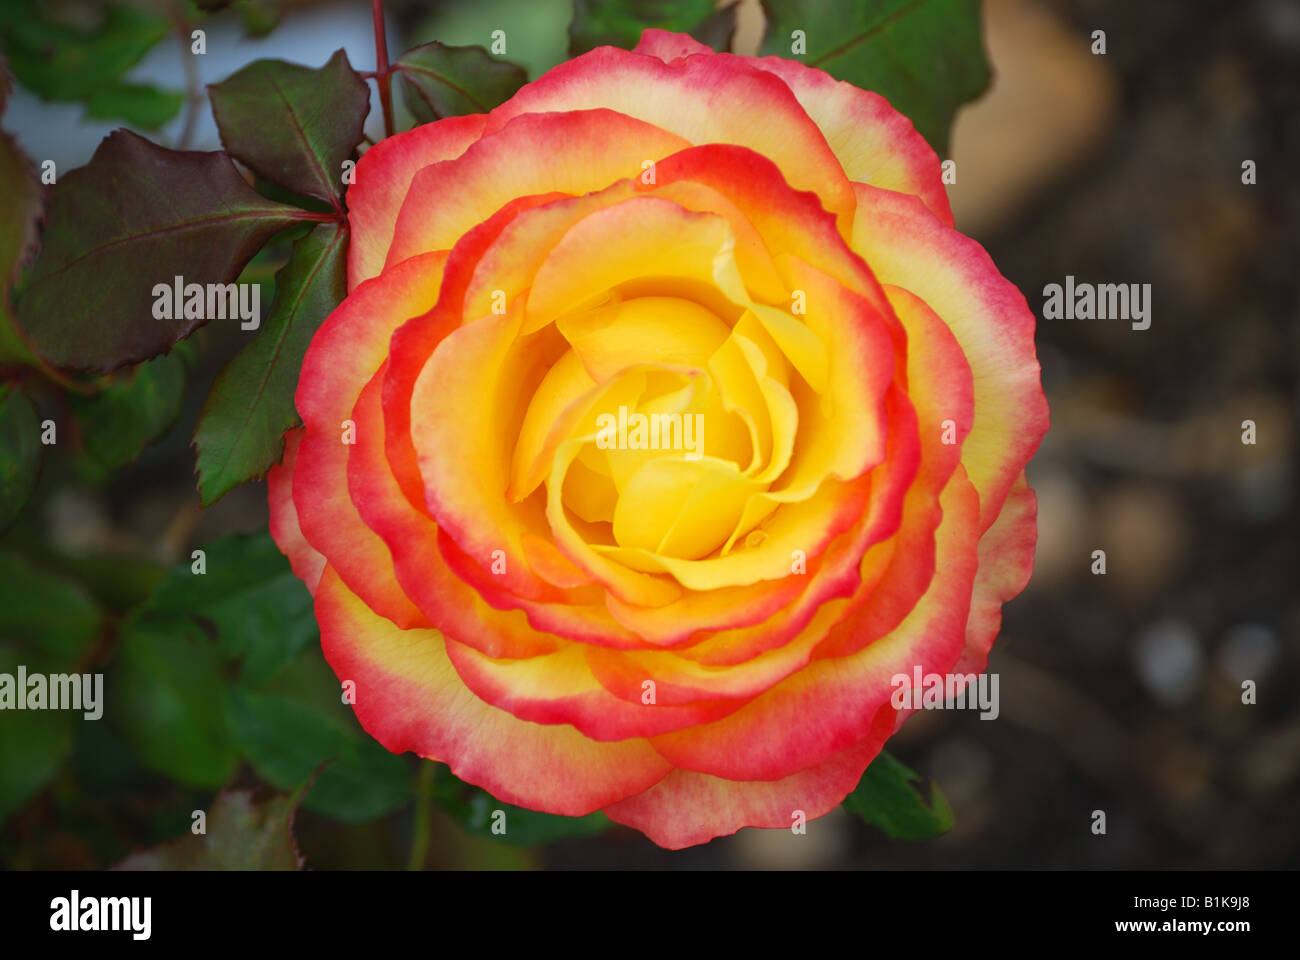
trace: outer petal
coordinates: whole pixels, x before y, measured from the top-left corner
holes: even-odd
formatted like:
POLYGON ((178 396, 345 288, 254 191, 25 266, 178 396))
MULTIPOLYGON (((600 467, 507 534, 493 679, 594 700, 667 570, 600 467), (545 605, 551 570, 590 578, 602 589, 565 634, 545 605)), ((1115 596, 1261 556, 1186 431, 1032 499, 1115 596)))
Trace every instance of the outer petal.
POLYGON ((280 463, 274 466, 267 474, 270 533, 277 546, 288 559, 295 575, 314 593, 326 563, 325 557, 309 544, 303 535, 299 525, 297 511, 292 499, 293 476, 298 447, 305 431, 300 428, 286 432, 284 453, 280 463))
POLYGON ((686 140, 640 120, 604 108, 555 114, 531 114, 518 117, 509 124, 496 123, 458 159, 427 167, 414 177, 399 215, 388 265, 426 251, 451 248, 469 231, 513 199, 556 191, 581 195, 640 174, 644 160, 656 160, 690 145, 686 140))
POLYGON ((650 28, 643 31, 640 41, 633 49, 634 53, 657 57, 667 63, 676 59, 696 54, 712 55, 716 52, 707 45, 696 40, 688 34, 678 33, 656 28, 650 28))
POLYGON ((1037 535, 1037 499, 1023 472, 1012 488, 997 520, 984 534, 979 544, 979 568, 975 584, 964 652, 953 672, 962 674, 984 672, 990 650, 1000 628, 1002 605, 1020 594, 1027 584, 1032 573, 1037 535))
POLYGON ((734 60, 780 76, 821 131, 850 180, 868 182, 873 186, 918 196, 935 215, 950 226, 954 221, 942 180, 939 158, 907 117, 895 110, 883 96, 834 79, 826 72, 789 59, 773 56, 758 58, 719 54, 687 35, 648 28, 633 51, 669 62, 696 54, 728 60, 734 60))
POLYGON ((391 576, 392 562, 384 542, 362 522, 348 493, 347 468, 350 445, 342 442, 344 421, 349 419, 363 387, 381 366, 391 332, 409 317, 425 312, 437 298, 444 254, 414 258, 366 283, 351 293, 320 327, 305 357, 295 401, 307 430, 298 450, 293 484, 303 535, 329 559, 334 569, 374 610, 404 626, 425 625, 424 619, 391 576))
MULTIPOLYGON (((666 63, 659 58, 602 46, 552 69, 489 114, 487 134, 499 128, 512 118, 529 113, 606 108, 645 121, 695 144, 722 143, 747 147, 774 160, 794 189, 815 191, 826 208, 846 222, 853 210, 848 179, 822 134, 784 82, 771 73, 748 66, 741 58, 720 55, 687 57, 666 63)), ((648 152, 642 159, 658 159, 648 152)))
POLYGON ((457 157, 481 135, 487 115, 476 114, 443 119, 382 140, 366 152, 357 163, 354 182, 347 191, 351 236, 348 254, 348 284, 350 289, 379 274, 383 268, 393 237, 398 214, 416 173, 425 166, 457 157))
POLYGON ((315 596, 325 656, 339 678, 356 682, 355 712, 363 727, 387 749, 397 754, 408 750, 447 763, 458 778, 482 787, 499 800, 545 812, 579 817, 646 790, 671 769, 642 738, 600 744, 566 725, 543 725, 524 721, 479 699, 465 686, 448 660, 442 636, 435 630, 402 630, 374 613, 327 567, 315 596))
POLYGON ((735 832, 743 827, 788 828, 799 811, 810 821, 831 811, 856 787, 866 769, 895 728, 895 711, 887 704, 879 710, 863 739, 814 766, 775 781, 738 782, 676 768, 651 789, 604 809, 610 819, 642 831, 656 843, 668 849, 679 849, 735 832))
POLYGON ((962 461, 979 494, 981 530, 995 522, 1006 495, 1037 448, 1048 426, 1048 412, 1034 346, 1035 319, 1020 291, 999 273, 982 246, 941 223, 916 198, 864 185, 854 185, 859 197, 859 213, 854 226, 853 247, 869 262, 881 283, 900 287, 919 297, 951 328, 970 365, 974 380, 974 422, 963 446, 962 461))
POLYGON ((883 96, 837 80, 821 70, 779 57, 739 58, 781 77, 820 129, 851 180, 918 197, 935 216, 951 227, 953 218, 942 178, 939 157, 906 116, 895 110, 883 96))

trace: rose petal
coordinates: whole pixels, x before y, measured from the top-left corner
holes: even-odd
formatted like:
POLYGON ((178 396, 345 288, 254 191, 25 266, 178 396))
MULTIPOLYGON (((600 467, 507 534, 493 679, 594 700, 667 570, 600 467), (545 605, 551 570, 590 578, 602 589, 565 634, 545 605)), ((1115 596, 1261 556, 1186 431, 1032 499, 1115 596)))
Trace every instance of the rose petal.
MULTIPOLYGON (((786 83, 770 73, 747 65, 740 57, 690 57, 670 61, 603 46, 554 68, 490 113, 486 130, 489 135, 517 116, 547 112, 607 108, 647 122, 696 144, 737 144, 774 160, 794 188, 816 192, 825 208, 840 217, 851 217, 853 207, 847 178, 818 127, 805 112, 786 83)), ((664 155, 645 151, 641 159, 655 160, 664 155)))
POLYGON ((354 179, 346 194, 350 232, 348 256, 348 285, 350 290, 382 272, 392 242, 398 214, 415 175, 423 167, 459 156, 480 137, 486 122, 486 114, 475 114, 442 119, 381 140, 362 155, 354 171, 354 179))
POLYGON ((606 109, 591 109, 552 115, 524 115, 507 124, 497 122, 458 158, 425 167, 414 176, 398 217, 393 242, 386 261, 389 265, 421 252, 451 248, 465 233, 506 204, 521 197, 554 192, 584 194, 639 174, 644 160, 664 157, 689 145, 686 140, 637 119, 606 109))
POLYGON ((917 199, 867 186, 858 186, 859 216, 855 223, 853 245, 866 258, 882 283, 902 288, 922 299, 952 330, 972 370, 975 385, 973 425, 963 444, 962 461, 980 496, 981 530, 994 523, 1010 488, 1038 446, 1048 426, 1048 412, 1034 346, 1035 319, 1020 291, 999 273, 982 246, 940 222, 917 199))
POLYGON ((809 821, 834 810, 855 787, 894 729, 895 719, 893 708, 887 705, 876 712, 876 718, 859 741, 818 764, 776 780, 752 782, 739 782, 676 768, 651 789, 605 808, 606 815, 613 820, 641 831, 657 844, 668 849, 679 849, 733 833, 744 827, 791 828, 800 812, 809 821))
POLYGON ((338 574, 373 610, 404 627, 424 625, 425 620, 391 576, 391 558, 383 541, 361 522, 347 489, 347 467, 350 444, 344 442, 344 421, 349 420, 361 390, 382 364, 391 332, 408 318, 427 311, 437 298, 445 254, 430 254, 407 261, 356 288, 320 326, 305 356, 295 400, 307 431, 298 449, 292 488, 302 532, 309 543, 327 557, 338 574))
POLYGON ((464 685, 449 660, 441 636, 434 630, 403 630, 375 614, 327 567, 316 593, 316 608, 325 656, 341 681, 355 683, 355 715, 367 731, 392 753, 409 751, 447 763, 458 779, 482 787, 498 800, 549 813, 579 817, 641 792, 660 780, 671 769, 642 738, 601 744, 569 726, 530 723, 483 702, 464 685))
POLYGON ((269 515, 269 531, 277 546, 288 559, 295 575, 314 593, 326 563, 325 557, 309 544, 301 532, 296 509, 292 499, 292 483, 297 450, 305 430, 298 428, 285 433, 285 448, 281 461, 267 473, 269 515))

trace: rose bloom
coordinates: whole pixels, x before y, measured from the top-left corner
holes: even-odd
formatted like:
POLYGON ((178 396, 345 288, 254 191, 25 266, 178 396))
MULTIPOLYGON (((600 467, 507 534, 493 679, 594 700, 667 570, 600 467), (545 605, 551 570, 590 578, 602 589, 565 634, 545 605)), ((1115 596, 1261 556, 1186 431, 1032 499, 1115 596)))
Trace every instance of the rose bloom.
POLYGON ((314 334, 295 399, 304 423, 269 478, 272 535, 314 595, 325 655, 340 680, 354 683, 357 718, 386 749, 433 758, 502 801, 558 815, 604 814, 677 849, 746 827, 783 827, 827 813, 846 797, 907 714, 890 704, 894 674, 982 672, 1006 602, 1024 588, 1032 567, 1037 508, 1023 471, 1048 426, 1029 308, 979 245, 955 231, 935 152, 884 99, 789 60, 717 54, 688 37, 649 29, 634 52, 602 47, 555 68, 490 113, 448 118, 381 141, 361 157, 349 192, 349 294, 314 334))

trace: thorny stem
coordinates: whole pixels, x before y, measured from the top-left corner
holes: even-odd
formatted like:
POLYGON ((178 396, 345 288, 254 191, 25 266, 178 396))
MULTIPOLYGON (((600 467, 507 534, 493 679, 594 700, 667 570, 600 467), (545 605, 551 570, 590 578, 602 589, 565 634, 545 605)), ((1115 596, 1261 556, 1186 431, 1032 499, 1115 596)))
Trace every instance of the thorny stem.
POLYGON ((391 96, 391 69, 388 62, 388 58, 382 0, 371 0, 376 53, 376 70, 374 75, 378 88, 383 114, 386 137, 391 137, 394 131, 393 114, 391 96))

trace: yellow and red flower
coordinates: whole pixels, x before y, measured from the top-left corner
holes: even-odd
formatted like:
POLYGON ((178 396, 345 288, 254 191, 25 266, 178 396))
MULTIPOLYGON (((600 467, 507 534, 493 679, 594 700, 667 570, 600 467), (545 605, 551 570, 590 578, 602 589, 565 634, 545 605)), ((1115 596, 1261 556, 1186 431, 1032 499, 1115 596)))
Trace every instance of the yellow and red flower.
POLYGON ((382 141, 361 157, 350 192, 349 294, 314 336, 295 397, 303 422, 269 480, 273 535, 313 594, 326 657, 340 679, 355 683, 357 718, 387 749, 434 758, 507 803, 569 816, 600 810, 673 849, 750 827, 788 827, 796 810, 813 819, 840 803, 905 716, 889 703, 895 673, 982 672, 1006 602, 1027 584, 1036 536, 1035 501, 1023 472, 1048 425, 1030 310, 979 245, 954 230, 935 152, 886 101, 793 61, 717 54, 687 37, 649 29, 634 52, 602 47, 552 70, 488 114, 449 118, 382 141), (703 428, 701 453, 600 444, 600 422, 618 411, 696 417, 703 428))

